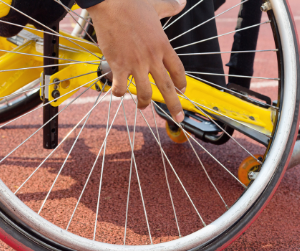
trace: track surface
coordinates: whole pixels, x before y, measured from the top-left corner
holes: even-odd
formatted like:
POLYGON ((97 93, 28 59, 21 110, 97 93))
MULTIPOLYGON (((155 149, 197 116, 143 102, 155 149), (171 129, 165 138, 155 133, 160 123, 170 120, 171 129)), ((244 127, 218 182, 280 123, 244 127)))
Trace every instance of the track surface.
MULTIPOLYGON (((300 170, 298 166, 287 172, 279 188, 270 203, 255 223, 237 240, 226 250, 295 250, 300 249, 299 230, 300 216, 300 170)), ((96 155, 100 140, 90 135, 102 134, 105 130, 106 112, 102 115, 101 110, 94 112, 90 122, 70 157, 71 162, 67 165, 52 193, 42 213, 44 217, 63 227, 67 224, 68 219, 65 215, 70 215, 96 155), (64 205, 69 206, 68 211, 64 210, 64 205), (77 168, 78 162, 82 163, 81 168, 77 168)), ((126 189, 128 169, 124 174, 118 167, 130 162, 130 152, 127 142, 115 144, 126 132, 118 125, 123 124, 123 117, 119 116, 116 121, 111 136, 108 141, 106 171, 104 177, 115 177, 106 181, 102 196, 104 202, 99 211, 105 212, 99 216, 99 230, 99 241, 103 241, 108 231, 118 232, 122 235, 124 219, 126 189), (118 211, 110 211, 109 207, 116 202, 120 203, 118 211)), ((166 189, 161 187, 163 176, 155 176, 156 167, 160 166, 160 160, 156 160, 158 148, 152 148, 155 142, 144 122, 139 118, 136 131, 136 151, 147 151, 153 159, 150 166, 141 166, 140 173, 142 184, 149 183, 155 184, 156 189, 151 191, 143 190, 146 203, 150 213, 149 218, 155 242, 162 240, 169 240, 176 236, 176 230, 172 217, 162 219, 160 214, 165 211, 171 211, 170 204, 163 199, 156 201, 155 198, 168 197, 166 189)), ((36 211, 46 194, 47 189, 55 177, 61 162, 66 155, 73 141, 71 139, 55 156, 52 162, 47 164, 31 182, 20 192, 19 197, 36 211)), ((177 170, 180 177, 184 177, 188 173, 184 181, 193 198, 202 188, 203 200, 210 197, 211 193, 201 187, 196 187, 188 184, 195 184, 199 178, 199 174, 196 169, 183 167, 193 166, 195 160, 186 159, 184 153, 188 145, 175 145, 168 138, 164 130, 164 120, 158 119, 159 131, 168 154, 175 162, 180 163, 177 170)), ((41 144, 35 136, 26 148, 21 148, 19 153, 9 159, 1 176, 5 182, 12 185, 13 192, 34 169, 39 163, 30 160, 29 155, 34 159, 36 152, 35 146, 41 144), (19 174, 13 177, 11 173, 19 174)), ((92 235, 96 201, 96 197, 101 169, 97 169, 87 189, 74 219, 75 224, 69 229, 78 234, 88 237, 92 235)), ((21 122, 12 124, 5 129, 1 136, 9 150, 24 138, 40 126, 41 113, 33 113, 21 122), (12 141, 11 135, 20 135, 12 141)), ((60 118, 61 129, 60 134, 60 139, 78 122, 91 106, 95 99, 94 93, 88 93, 70 110, 72 119, 60 118)), ((230 142, 220 148, 216 149, 212 145, 204 144, 204 146, 219 158, 231 171, 236 173, 236 167, 246 155, 240 150, 232 151, 235 146, 230 142)), ((182 234, 188 233, 191 229, 201 226, 192 209, 185 206, 188 202, 180 190, 174 193, 174 200, 177 205, 178 214, 185 222, 185 226, 181 227, 182 234)), ((140 204, 130 206, 129 219, 128 243, 148 242, 146 226, 138 227, 136 215, 142 213, 142 208, 140 204)), ((240 187, 222 172, 218 168, 213 161, 200 152, 200 156, 209 167, 209 173, 219 185, 225 179, 227 183, 231 183, 232 191, 223 191, 225 200, 232 200, 232 195, 238 196, 241 191, 240 187)), ((267 54, 258 54, 256 61, 255 75, 264 76, 265 66, 276 68, 272 61, 272 56, 267 54)), ((224 33, 232 30, 235 25, 231 20, 237 14, 233 11, 222 16, 218 21, 219 33, 224 33)), ((272 86, 272 82, 257 82, 252 86, 254 90, 269 94, 272 99, 276 99, 276 90, 272 86)), ((252 153, 259 153, 261 146, 247 140, 242 135, 236 135, 237 139, 247 147, 252 153)), ((300 2, 296 0, 289 0, 294 16, 300 34, 300 2)), ((223 213, 222 204, 206 205, 204 209, 208 210, 214 214, 223 213)), ((266 49, 271 41, 264 31, 259 35, 267 38, 259 45, 259 49, 266 49)), ((139 198, 137 182, 133 177, 132 198, 139 198)), ((223 52, 232 41, 221 38, 223 52)), ((134 105, 128 100, 124 100, 127 111, 134 109, 134 105)), ((134 114, 127 112, 129 123, 132 132, 133 118, 134 114)), ((0 250, 13 250, 4 243, 0 243, 0 250)), ((68 30, 72 22, 67 19, 62 26, 68 30)), ((171 186, 176 187, 176 181, 170 172, 170 180, 171 186)), ((112 108, 114 112, 120 102, 114 100, 112 108)), ((120 239, 105 239, 107 241, 119 243, 120 239)), ((201 202, 195 199, 198 208, 204 207, 201 202)), ((76 129, 71 138, 75 138, 80 129, 76 129)), ((151 110, 147 108, 144 113, 151 115, 151 110)), ((1 152, 7 152, 2 144, 1 152)), ((223 61, 228 60, 228 56, 224 55, 223 61)), ((108 102, 104 102, 103 107, 107 108, 108 102)), ((204 215, 209 222, 210 215, 204 215)), ((47 150, 41 154, 46 157, 47 150)), ((143 160, 136 159, 142 165, 143 160)), ((203 175, 199 180, 206 180, 203 175)))

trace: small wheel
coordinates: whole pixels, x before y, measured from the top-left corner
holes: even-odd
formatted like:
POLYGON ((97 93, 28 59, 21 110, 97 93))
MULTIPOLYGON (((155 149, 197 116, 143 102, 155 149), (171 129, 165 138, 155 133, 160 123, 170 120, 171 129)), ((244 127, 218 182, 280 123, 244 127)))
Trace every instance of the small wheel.
POLYGON ((252 156, 249 156, 243 160, 238 169, 238 177, 241 182, 245 185, 248 186, 251 180, 250 180, 248 176, 249 172, 253 171, 253 172, 257 171, 260 167, 260 164, 256 159, 262 159, 263 156, 261 155, 254 155, 255 157, 256 158, 255 160, 252 156))
POLYGON ((176 125, 170 125, 166 120, 166 130, 169 137, 173 142, 181 144, 186 142, 188 139, 184 133, 181 128, 180 128, 176 125))

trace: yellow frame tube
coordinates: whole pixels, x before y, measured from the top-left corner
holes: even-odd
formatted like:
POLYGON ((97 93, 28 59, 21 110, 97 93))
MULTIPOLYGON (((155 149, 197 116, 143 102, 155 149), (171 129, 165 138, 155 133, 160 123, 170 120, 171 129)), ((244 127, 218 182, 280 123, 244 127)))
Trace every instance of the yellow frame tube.
MULTIPOLYGON (((220 116, 220 114, 241 122, 254 129, 258 130, 267 135, 271 135, 273 128, 273 124, 276 113, 274 109, 261 107, 241 99, 235 96, 217 89, 200 81, 187 76, 187 86, 185 95, 194 102, 199 104, 199 108, 207 107, 206 112, 220 116)), ((81 86, 85 83, 92 82, 84 86, 88 87, 93 84, 93 80, 98 77, 97 73, 98 65, 92 64, 83 63, 59 67, 59 71, 50 77, 50 84, 56 79, 61 80, 77 77, 61 83, 56 87, 59 91, 61 96, 81 86), (88 73, 94 72, 80 77, 76 76, 88 73)), ((10 94, 22 87, 42 73, 42 68, 38 70, 24 70, 17 73, 9 72, 9 74, 0 71, 0 97, 10 94)), ((26 56, 10 53, 8 53, 0 57, 0 69, 24 68, 24 66, 43 65, 43 57, 26 56)), ((60 41, 60 48, 59 57, 62 58, 81 61, 89 61, 98 60, 98 58, 80 48, 74 44, 63 38, 60 41)), ((31 40, 26 43, 12 50, 14 51, 42 55, 42 45, 31 40)), ((182 105, 183 109, 205 115, 189 101, 181 97, 180 101, 182 105)), ((164 99, 155 84, 152 84, 152 100, 164 103, 164 99)), ((81 43, 80 44, 100 57, 103 56, 96 45, 81 43)), ((73 95, 75 91, 51 103, 54 106, 58 106, 73 95)), ((49 101, 54 99, 51 95, 55 85, 48 85, 49 101)), ((136 88, 132 83, 129 88, 131 93, 136 94, 136 88)), ((150 82, 154 83, 153 78, 149 75, 150 82)), ((35 34, 41 36, 41 32, 36 31, 35 34)), ((68 63, 68 61, 60 60, 60 63, 68 63)), ((72 37, 72 36, 62 33, 65 36, 72 37)), ((0 47, 8 47, 7 44, 0 47)), ((95 90, 95 85, 91 88, 95 90)), ((99 80, 99 86, 102 86, 99 80)))

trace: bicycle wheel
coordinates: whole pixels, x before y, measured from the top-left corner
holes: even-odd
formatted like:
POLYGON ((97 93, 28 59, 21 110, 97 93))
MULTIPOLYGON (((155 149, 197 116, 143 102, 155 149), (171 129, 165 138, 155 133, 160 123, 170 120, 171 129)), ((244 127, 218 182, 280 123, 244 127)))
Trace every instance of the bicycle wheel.
MULTIPOLYGON (((154 102, 144 111, 137 110, 135 100, 130 91, 121 99, 112 96, 108 86, 99 82, 100 75, 88 82, 82 82, 74 98, 60 104, 59 143, 53 150, 42 149, 43 134, 39 131, 46 125, 38 121, 42 114, 39 108, 8 123, 0 125, 1 134, 0 237, 16 249, 23 250, 216 250, 226 247, 250 226, 272 197, 282 178, 289 161, 299 128, 300 70, 297 38, 287 2, 283 0, 271 0, 263 5, 265 12, 262 22, 256 25, 261 27, 256 53, 259 60, 255 61, 254 76, 208 72, 189 69, 187 80, 188 84, 186 95, 181 95, 192 108, 186 110, 185 124, 177 125, 188 136, 185 144, 173 144, 164 131, 165 121, 156 116, 155 111, 161 111, 160 115, 176 124, 161 105, 154 102), (209 108, 207 104, 211 98, 204 95, 203 102, 195 102, 189 88, 199 86, 223 97, 248 105, 254 109, 263 109, 268 112, 271 125, 251 126, 239 119, 239 114, 227 116, 223 111, 226 107, 216 106, 209 108), (263 156, 263 160, 257 160, 261 165, 247 188, 237 179, 237 169, 241 161, 248 156, 255 158, 254 153, 263 156), (251 79, 251 89, 218 85, 204 78, 205 75, 251 79), (223 132, 231 139, 216 147, 209 138, 217 138, 223 132), (235 128, 233 135, 226 132, 225 127, 235 128), (79 89, 88 83, 90 88, 79 89), (268 68, 262 59, 268 59, 268 68), (199 140, 194 135, 206 141, 199 140)), ((238 14, 227 15, 245 4, 247 1, 229 1, 219 9, 215 17, 223 62, 228 60, 232 41, 225 36, 239 32, 247 32, 252 26, 235 31, 235 23, 227 24, 238 14)), ((166 30, 195 9, 195 4, 200 7, 206 0, 188 4, 187 9, 163 26, 166 30)), ((81 51, 100 62, 100 49, 85 48, 81 43, 81 51)), ((249 110, 244 119, 254 124, 261 119, 249 110)), ((56 107, 64 96, 74 94, 74 88, 62 95, 57 95, 52 104, 56 107)), ((194 48, 190 53, 177 53, 184 57, 193 58, 196 54, 194 48)), ((215 51, 198 53, 198 57, 221 54, 215 51)), ((61 93, 72 84, 67 84, 55 87, 61 93)), ((77 70, 94 61, 87 57, 77 70)), ((71 70, 66 66, 60 73, 68 74, 71 70)), ((77 43, 72 37, 64 35, 64 39, 77 43)), ((232 54, 255 52, 254 51, 236 51, 232 54)), ((206 43, 216 38, 206 37, 206 43)), ((69 44, 69 51, 76 50, 69 44)), ((83 77, 77 71, 79 81, 83 77)), ((129 80, 129 87, 133 85, 129 80)))

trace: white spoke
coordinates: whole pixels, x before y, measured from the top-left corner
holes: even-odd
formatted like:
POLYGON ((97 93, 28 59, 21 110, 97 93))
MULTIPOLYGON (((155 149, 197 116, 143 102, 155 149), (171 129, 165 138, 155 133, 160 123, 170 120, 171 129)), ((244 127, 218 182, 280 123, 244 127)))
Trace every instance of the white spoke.
POLYGON ((234 54, 239 53, 249 53, 266 52, 278 52, 278 49, 271 49, 267 50, 255 50, 239 51, 234 51, 218 52, 210 52, 194 53, 190 53, 176 54, 179 56, 185 56, 202 55, 209 55, 222 54, 226 54, 230 53, 234 54))
MULTIPOLYGON (((127 197, 126 210, 125 227, 124 234, 124 238, 123 242, 125 246, 126 243, 127 225, 128 221, 128 214, 129 204, 130 194, 131 182, 132 174, 133 158, 133 154, 131 154, 130 172, 129 173, 128 190, 127 197)), ((130 140, 130 135, 127 123, 126 115, 124 107, 124 105, 123 104, 123 109, 126 126, 128 134, 129 140, 130 140)), ((136 123, 134 124, 133 137, 133 147, 134 149, 135 135, 136 123)), ((134 121, 136 122, 137 110, 137 106, 136 104, 135 113, 135 117, 134 121)), ((128 142, 130 143, 130 141, 128 142)), ((132 78, 131 79, 132 81, 132 78)))
MULTIPOLYGON (((162 147, 155 135, 152 129, 146 119, 142 111, 140 109, 139 111, 147 125, 151 132, 153 136, 160 148, 165 157, 169 164, 176 177, 184 191, 185 192, 193 207, 201 221, 203 225, 203 226, 207 226, 206 225, 197 209, 192 200, 186 189, 183 184, 179 177, 170 161, 162 147)), ((134 102, 136 103, 136 102, 133 97, 130 91, 129 92, 134 102)), ((155 102, 152 101, 152 104, 153 102, 156 106, 155 102)))
POLYGON ((218 15, 211 18, 192 28, 186 31, 181 34, 170 40, 169 40, 170 42, 184 35, 197 28, 214 19, 217 17, 218 17, 229 11, 234 8, 243 4, 248 1, 250 0, 245 0, 240 3, 239 3, 232 7, 219 14, 218 15))
POLYGON ((46 56, 34 54, 25 53, 16 51, 12 51, 0 49, 1 52, 11 53, 16 54, 29 56, 38 57, 53 59, 66 61, 77 62, 83 63, 98 62, 102 60, 88 61, 83 61, 68 59, 56 57, 46 56))
POLYGON ((278 107, 273 106, 262 102, 255 99, 253 99, 246 95, 235 91, 222 86, 220 86, 216 84, 201 78, 195 76, 187 73, 184 73, 188 76, 196 79, 206 83, 222 89, 234 94, 240 97, 243 97, 256 103, 259 104, 268 106, 278 110, 278 107))
POLYGON ((162 28, 165 29, 165 26, 169 23, 172 18, 172 16, 170 17, 169 18, 163 26, 162 28))
POLYGON ((251 156, 258 162, 261 164, 263 163, 258 159, 250 152, 243 146, 233 137, 223 128, 215 121, 202 109, 198 106, 183 93, 176 87, 175 87, 177 91, 181 93, 181 95, 182 95, 194 105, 198 109, 202 112, 203 112, 206 117, 212 122, 228 136, 233 140, 234 140, 236 144, 237 144, 245 151, 251 156))
MULTIPOLYGON (((91 109, 82 126, 79 133, 74 141, 72 146, 69 151, 61 167, 56 177, 43 202, 38 213, 39 215, 42 210, 53 188, 63 169, 65 165, 66 164, 68 159, 82 132, 85 127, 86 124, 93 110, 93 109, 91 109)), ((97 98, 94 104, 93 108, 97 105, 98 100, 102 92, 102 90, 97 97, 97 98)))
POLYGON ((268 21, 261 23, 250 26, 243 28, 235 30, 230 32, 215 36, 205 39, 199 41, 184 45, 174 48, 174 50, 176 50, 187 47, 193 45, 197 44, 214 39, 227 35, 241 31, 256 27, 264 24, 270 23, 271 22, 270 20, 268 21))
MULTIPOLYGON (((229 119, 237 123, 239 123, 239 124, 251 129, 252 130, 264 135, 270 138, 271 138, 271 136, 263 133, 258 130, 253 128, 246 124, 232 118, 219 112, 215 110, 198 103, 193 101, 192 103, 196 106, 201 106, 201 107, 210 111, 216 113, 221 116, 229 119)), ((187 100, 189 100, 186 97, 179 95, 181 97, 187 100)))
MULTIPOLYGON (((16 11, 30 19, 37 23, 43 27, 47 28, 46 29, 51 31, 54 32, 54 33, 59 35, 59 32, 54 31, 54 30, 33 18, 32 17, 17 9, 11 5, 7 3, 2 0, 0 0, 0 2, 1 2, 6 5, 10 7, 12 9, 16 11)), ((66 39, 72 43, 86 51, 100 59, 99 56, 98 56, 92 52, 80 45, 70 40, 69 38, 65 37, 65 39, 66 39)))
MULTIPOLYGON (((63 139, 48 155, 40 164, 31 174, 22 184, 15 192, 14 194, 16 194, 27 182, 39 169, 52 155, 63 143, 69 136, 79 125, 88 115, 96 106, 97 105, 93 106, 91 110, 87 113, 86 114, 72 129, 63 139)), ((102 97, 98 103, 100 103, 104 98, 111 90, 111 88, 109 91, 105 93, 103 97, 102 97)), ((86 92, 87 90, 84 91, 84 92, 80 94, 80 96, 86 92)))
POLYGON ((210 156, 222 167, 240 184, 246 189, 248 188, 235 176, 217 159, 205 148, 190 134, 184 129, 182 128, 179 123, 178 123, 170 116, 160 107, 154 102, 152 101, 153 104, 159 109, 171 120, 187 134, 193 141, 197 144, 210 156))
POLYGON ((11 25, 24 28, 25 29, 33 30, 36 31, 46 34, 53 35, 64 38, 68 40, 71 40, 92 45, 94 45, 94 44, 90 42, 83 39, 78 39, 71 37, 67 37, 62 35, 58 33, 54 33, 33 28, 30 27, 17 24, 2 20, 0 20, 0 22, 11 25))
POLYGON ((76 12, 69 8, 65 5, 59 0, 53 0, 55 1, 59 4, 63 6, 64 6, 65 9, 67 9, 69 14, 71 15, 70 12, 71 12, 77 16, 91 25, 94 26, 93 23, 89 21, 90 20, 84 18, 80 15, 76 13, 76 12))
MULTIPOLYGON (((25 143, 32 137, 40 130, 44 127, 49 123, 63 111, 71 104, 76 100, 78 99, 80 95, 79 96, 72 100, 72 102, 71 102, 65 107, 54 116, 50 119, 37 130, 32 134, 25 140, 19 145, 15 148, 0 161, 0 163, 1 163, 14 152, 25 143)), ((93 85, 97 83, 99 81, 97 81, 94 83, 86 89, 83 93, 90 89, 93 85)))
MULTIPOLYGON (((94 230, 93 240, 95 240, 96 236, 97 224, 99 210, 100 200, 102 185, 103 175, 105 159, 106 147, 107 144, 105 140, 104 149, 102 163, 100 179, 99 186, 98 198, 97 203, 96 216, 94 230)), ((110 102, 109 104, 108 115, 106 129, 106 133, 107 133, 109 125, 110 114, 112 99, 112 91, 111 93, 110 102)), ((122 104, 123 106, 123 103, 122 104)))
POLYGON ((122 96, 121 101, 115 114, 108 131, 107 132, 104 140, 100 148, 96 158, 94 162, 90 172, 84 186, 80 195, 77 202, 70 219, 68 224, 66 228, 67 231, 71 223, 77 209, 82 197, 88 183, 94 169, 104 146, 105 143, 106 145, 107 138, 109 134, 119 110, 124 100, 122 96))
MULTIPOLYGON (((134 163, 135 170, 137 177, 138 184, 142 202, 147 226, 148 231, 151 244, 153 244, 152 239, 150 228, 147 215, 146 208, 143 196, 141 185, 138 172, 137 166, 134 153, 134 147, 135 133, 137 114, 137 102, 135 102, 136 104, 135 118, 134 127, 133 141, 131 144, 131 140, 128 126, 126 116, 125 110, 124 109, 124 114, 129 140, 132 155, 131 156, 132 161, 131 160, 131 165, 130 169, 132 169, 132 162, 134 163)), ((130 187, 129 185, 128 194, 128 198, 127 203, 129 203, 129 199, 130 187)), ((125 230, 124 240, 124 244, 125 246, 126 234, 126 229, 125 230)), ((127 228, 127 214, 126 216, 126 226, 127 228)), ((126 208, 126 213, 128 212, 128 208, 126 208)), ((132 173, 131 170, 130 173, 132 173)))
MULTIPOLYGON (((30 88, 23 91, 18 92, 18 91, 15 92, 11 94, 6 96, 0 97, 0 100, 7 99, 7 98, 16 96, 16 95, 24 93, 30 91, 34 90, 39 89, 42 87, 50 86, 54 84, 58 84, 62 82, 76 78, 90 74, 95 73, 98 71, 93 71, 95 72, 91 72, 84 74, 69 78, 58 81, 54 81, 54 82, 50 84, 40 85, 36 87, 30 88)), ((1 100, 0 102, 1 104, 1 100)))
POLYGON ((72 18, 85 32, 94 44, 95 45, 100 49, 99 45, 95 42, 95 41, 86 30, 86 28, 85 30, 83 26, 82 28, 82 26, 74 17, 71 13, 69 8, 67 7, 62 3, 60 1, 54 0, 55 1, 61 5, 69 14, 72 18))
MULTIPOLYGON (((175 206, 174 204, 172 195, 167 174, 166 166, 165 161, 163 154, 162 149, 160 148, 162 160, 163 163, 165 176, 168 189, 171 202, 173 210, 176 223, 176 224, 178 231, 179 237, 181 237, 181 235, 178 221, 176 213, 175 206)), ((160 144, 161 146, 161 142, 159 133, 157 124, 155 115, 154 110, 153 104, 151 102, 151 107, 154 120, 156 128, 157 137, 160 144)))
MULTIPOLYGON (((226 209, 228 210, 229 208, 225 201, 221 195, 217 188, 211 179, 199 156, 196 151, 191 142, 189 138, 189 134, 188 136, 187 133, 183 131, 188 141, 196 156, 200 164, 208 179, 211 184, 214 188, 217 193, 224 204, 226 209)), ((182 127, 180 127, 181 129, 182 131, 182 127)))
MULTIPOLYGON (((53 100, 41 105, 34 109, 20 116, 19 117, 12 120, 0 126, 0 129, 5 126, 16 120, 21 118, 33 112, 38 109, 43 107, 53 102, 54 102, 60 98, 61 98, 79 89, 96 80, 97 78, 98 80, 100 79, 106 75, 110 73, 111 72, 108 72, 90 81, 89 82, 82 85, 64 94, 57 98, 53 99, 53 100)), ((91 86, 87 88, 89 89, 92 85, 91 86)), ((93 86, 95 84, 94 82, 93 86)), ((1 164, 1 160, 0 162, 1 164)))
POLYGON ((4 70, 0 70, 0 73, 5 72, 17 71, 33 69, 47 68, 51 67, 60 66, 70 65, 81 64, 90 64, 99 65, 99 61, 100 60, 92 60, 94 61, 80 62, 67 63, 61 64, 57 64, 47 65, 31 67, 24 68, 10 69, 4 70), (94 63, 94 62, 98 62, 98 63, 94 63))
POLYGON ((190 8, 177 18, 171 23, 164 28, 164 30, 168 28, 172 25, 177 21, 180 19, 193 9, 201 3, 203 2, 203 0, 199 0, 197 3, 190 8))
POLYGON ((216 76, 227 76, 232 77, 245 78, 256 79, 271 80, 275 80, 279 81, 281 79, 277 78, 273 78, 261 77, 247 76, 241 75, 225 74, 212 73, 202 72, 186 71, 186 73, 191 74, 209 75, 216 76))
MULTIPOLYGON (((190 101, 191 102, 197 107, 197 105, 203 107, 203 108, 211 111, 229 119, 246 127, 251 129, 252 130, 264 135, 270 138, 271 138, 271 136, 263 133, 258 130, 253 128, 246 124, 232 118, 219 112, 208 107, 198 103, 190 100, 186 97, 181 95, 182 94, 177 94, 177 96, 178 96, 185 99, 190 101)), ((149 82, 152 84, 156 86, 156 84, 152 82, 149 82)))

